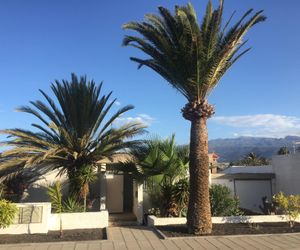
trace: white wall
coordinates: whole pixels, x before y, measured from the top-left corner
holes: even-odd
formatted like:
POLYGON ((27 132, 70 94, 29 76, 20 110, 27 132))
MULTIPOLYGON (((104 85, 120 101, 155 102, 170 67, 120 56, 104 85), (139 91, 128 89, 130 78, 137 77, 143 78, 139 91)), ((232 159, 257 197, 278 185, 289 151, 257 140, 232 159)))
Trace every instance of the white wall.
POLYGON ((234 183, 233 179, 229 179, 224 176, 224 174, 212 174, 211 177, 211 184, 219 185, 223 185, 228 187, 231 191, 232 195, 236 194, 235 193, 234 187, 234 183))
POLYGON ((51 213, 51 203, 20 203, 16 204, 18 208, 27 207, 37 206, 40 207, 40 206, 43 208, 42 213, 42 218, 41 223, 20 224, 15 224, 11 225, 7 228, 3 229, 0 229, 0 235, 3 234, 28 234, 43 233, 47 233, 48 231, 48 223, 51 213))
MULTIPOLYGON (((61 215, 62 221, 62 227, 64 230, 79 229, 84 229, 103 228, 108 227, 108 211, 106 210, 104 211, 97 212, 75 213, 64 213, 61 215)), ((51 215, 49 219, 48 230, 53 231, 61 230, 60 229, 60 215, 58 214, 51 214, 51 215)))
POLYGON ((245 173, 273 173, 273 169, 272 166, 232 166, 222 171, 222 173, 230 174, 245 173))
MULTIPOLYGON (((284 215, 260 215, 256 216, 241 216, 219 217, 212 217, 212 223, 216 224, 231 223, 253 223, 274 222, 287 222, 288 218, 284 215)), ((187 222, 186 218, 181 217, 172 217, 174 218, 168 217, 160 218, 150 215, 152 216, 148 216, 148 226, 157 226, 186 224, 187 222)), ((299 218, 295 221, 300 222, 300 218, 299 218)))
POLYGON ((272 164, 276 177, 276 185, 275 189, 277 193, 281 191, 287 194, 300 194, 300 155, 299 153, 297 154, 283 155, 279 155, 273 156, 272 160, 272 164))
POLYGON ((141 224, 143 223, 143 217, 144 213, 143 208, 143 185, 135 181, 134 180, 133 187, 133 212, 137 218, 138 223, 141 224))
MULTIPOLYGON (((48 231, 53 231, 60 230, 60 214, 51 214, 51 203, 17 203, 17 207, 43 206, 42 214, 42 218, 41 223, 17 224, 11 224, 8 228, 4 229, 0 229, 0 234, 27 234, 48 233, 48 231)), ((97 212, 75 213, 61 213, 63 230, 82 229, 103 228, 108 227, 108 210, 97 212)))
POLYGON ((68 191, 68 179, 66 175, 58 176, 59 171, 58 170, 54 170, 50 172, 49 172, 44 175, 38 180, 32 184, 30 185, 28 189, 24 195, 24 197, 21 202, 48 202, 50 201, 49 197, 47 193, 47 188, 51 185, 53 185, 56 181, 60 181, 63 185, 63 194, 66 194, 68 191))

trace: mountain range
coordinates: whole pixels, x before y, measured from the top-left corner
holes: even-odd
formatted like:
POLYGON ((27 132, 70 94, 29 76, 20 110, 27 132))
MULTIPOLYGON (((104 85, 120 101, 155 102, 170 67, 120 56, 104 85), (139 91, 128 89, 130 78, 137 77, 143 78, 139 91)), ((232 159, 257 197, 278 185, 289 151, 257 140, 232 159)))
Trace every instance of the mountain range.
POLYGON ((243 157, 251 152, 255 153, 256 155, 271 159, 273 155, 277 154, 278 150, 282 147, 287 147, 292 153, 294 150, 294 142, 300 142, 300 137, 294 136, 287 136, 284 138, 273 138, 251 137, 243 137, 223 139, 214 139, 209 141, 209 151, 217 153, 220 157, 218 161, 221 162, 229 162, 241 159, 243 157))

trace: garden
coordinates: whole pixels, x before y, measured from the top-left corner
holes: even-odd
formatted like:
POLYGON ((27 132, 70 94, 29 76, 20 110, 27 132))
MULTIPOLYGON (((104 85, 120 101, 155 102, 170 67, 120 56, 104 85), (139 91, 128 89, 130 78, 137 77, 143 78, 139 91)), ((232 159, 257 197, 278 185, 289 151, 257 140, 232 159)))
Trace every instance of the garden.
POLYGON ((125 35, 122 45, 133 47, 143 52, 149 58, 143 59, 133 57, 129 58, 141 68, 145 66, 153 70, 161 76, 186 99, 186 104, 181 110, 182 117, 190 123, 190 140, 188 146, 176 145, 175 134, 166 139, 155 137, 145 139, 146 125, 139 122, 131 122, 120 125, 116 122, 135 107, 128 105, 114 110, 117 101, 110 92, 104 94, 102 83, 98 84, 84 76, 71 75, 71 80, 56 80, 50 85, 51 93, 40 90, 41 100, 32 101, 16 110, 32 116, 32 130, 20 128, 4 129, 0 132, 8 137, 1 145, 5 147, 0 156, 0 179, 2 183, 0 190, 0 233, 15 229, 17 224, 23 224, 24 236, 6 235, 0 238, 0 243, 69 240, 85 240, 104 239, 108 220, 108 211, 89 212, 91 207, 90 186, 98 177, 101 160, 110 160, 121 154, 130 155, 129 160, 117 165, 114 171, 131 174, 136 182, 144 184, 146 208, 144 219, 145 224, 156 227, 159 232, 167 237, 198 235, 254 234, 299 232, 300 195, 287 195, 280 193, 274 195, 273 200, 263 208, 262 215, 255 216, 239 206, 239 199, 224 185, 209 185, 209 170, 207 122, 215 113, 215 107, 208 102, 209 97, 225 73, 243 56, 251 49, 244 47, 247 42, 244 38, 248 31, 266 19, 262 10, 254 13, 251 8, 232 26, 233 14, 224 25, 222 21, 224 0, 220 0, 216 9, 209 0, 202 22, 198 22, 196 12, 192 4, 176 6, 174 13, 163 7, 158 7, 158 14, 147 14, 143 22, 130 22, 122 26, 126 32, 137 32, 137 36, 125 35), (46 188, 51 203, 38 205, 28 204, 29 210, 19 203, 27 187, 51 171, 57 171, 56 182, 46 188), (67 179, 68 186, 64 192, 65 185, 58 180, 63 177, 67 179), (45 235, 38 235, 38 227, 42 227, 45 235))

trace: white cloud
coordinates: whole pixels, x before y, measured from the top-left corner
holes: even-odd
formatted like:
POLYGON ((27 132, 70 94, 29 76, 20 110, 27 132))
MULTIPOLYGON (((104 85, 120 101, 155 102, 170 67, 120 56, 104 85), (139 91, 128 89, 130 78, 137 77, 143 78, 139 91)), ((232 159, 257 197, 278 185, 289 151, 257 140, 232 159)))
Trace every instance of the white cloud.
POLYGON ((120 106, 122 104, 118 101, 114 101, 116 102, 114 103, 116 106, 120 106))
POLYGON ((143 124, 144 125, 149 126, 153 123, 155 119, 149 115, 147 114, 140 114, 134 117, 121 117, 117 118, 114 124, 117 125, 122 125, 134 122, 138 122, 143 124))
POLYGON ((289 116, 270 114, 258 114, 256 115, 234 116, 218 116, 211 119, 211 121, 215 123, 224 125, 235 128, 240 131, 234 133, 235 136, 249 136, 270 137, 274 137, 279 138, 284 137, 288 135, 295 135, 300 136, 300 118, 293 116, 289 116))

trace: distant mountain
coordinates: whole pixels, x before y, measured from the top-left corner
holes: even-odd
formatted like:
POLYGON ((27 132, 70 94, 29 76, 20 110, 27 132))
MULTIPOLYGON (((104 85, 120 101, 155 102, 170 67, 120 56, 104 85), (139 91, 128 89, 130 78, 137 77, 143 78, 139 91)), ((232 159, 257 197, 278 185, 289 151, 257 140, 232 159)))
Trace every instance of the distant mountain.
POLYGON ((288 136, 284 138, 271 138, 249 137, 243 137, 223 139, 215 139, 209 141, 209 152, 216 152, 219 156, 219 162, 229 162, 241 159, 242 157, 251 152, 253 152, 258 155, 270 159, 272 158, 272 155, 276 154, 280 147, 287 146, 292 153, 293 149, 293 142, 300 142, 300 137, 294 136, 288 136))

